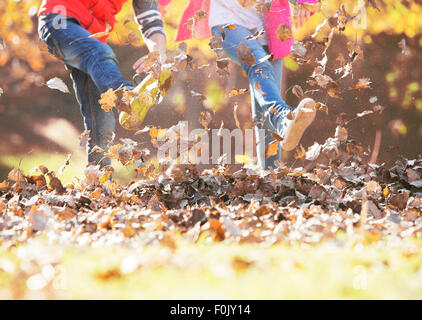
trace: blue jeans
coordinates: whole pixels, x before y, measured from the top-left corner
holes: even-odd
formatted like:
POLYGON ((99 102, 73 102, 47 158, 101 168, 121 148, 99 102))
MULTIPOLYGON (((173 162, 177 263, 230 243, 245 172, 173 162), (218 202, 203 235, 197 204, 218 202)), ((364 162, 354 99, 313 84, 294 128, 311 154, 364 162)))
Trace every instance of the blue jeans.
MULTIPOLYGON (((258 163, 263 168, 275 167, 274 163, 276 159, 280 159, 281 147, 279 146, 277 154, 266 159, 265 156, 265 147, 274 140, 268 130, 275 131, 275 128, 289 110, 293 110, 281 97, 282 64, 282 60, 266 61, 258 63, 260 59, 268 55, 266 48, 257 40, 246 40, 247 37, 253 35, 253 32, 245 27, 236 24, 236 30, 231 30, 225 27, 225 38, 222 45, 225 54, 235 62, 241 66, 246 73, 248 77, 250 85, 252 113, 253 120, 258 123, 255 127, 258 163), (241 42, 244 42, 251 52, 255 59, 255 64, 251 66, 242 63, 238 56, 237 49, 241 42), (255 82, 259 82, 260 90, 256 88, 255 82)), ((219 26, 212 27, 212 33, 216 34, 222 38, 222 33, 219 26)))
POLYGON ((93 38, 88 38, 91 34, 79 24, 77 19, 59 16, 55 14, 46 14, 39 18, 38 32, 41 40, 47 43, 50 52, 63 61, 71 72, 74 88, 83 118, 85 129, 90 131, 87 147, 88 161, 102 165, 110 165, 110 160, 100 153, 90 153, 94 146, 107 150, 115 128, 116 119, 113 112, 104 112, 99 103, 100 95, 110 88, 117 89, 121 87, 133 87, 132 83, 125 80, 119 70, 117 61, 113 51, 109 46, 93 38), (66 19, 66 28, 57 28, 55 22, 56 18, 66 19))

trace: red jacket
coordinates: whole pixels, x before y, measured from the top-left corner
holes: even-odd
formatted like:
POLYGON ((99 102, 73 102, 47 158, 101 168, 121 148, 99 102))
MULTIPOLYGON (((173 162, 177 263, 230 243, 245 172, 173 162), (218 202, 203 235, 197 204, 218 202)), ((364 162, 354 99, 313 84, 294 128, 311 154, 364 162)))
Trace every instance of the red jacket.
MULTIPOLYGON (((108 22, 112 28, 116 22, 115 15, 121 11, 123 4, 126 0, 43 0, 40 8, 38 12, 39 17, 41 14, 56 13, 64 16, 76 18, 81 23, 82 27, 86 29, 93 34, 100 32, 104 32, 106 29, 106 22, 108 22)), ((106 42, 107 36, 99 39, 103 42, 106 42)))

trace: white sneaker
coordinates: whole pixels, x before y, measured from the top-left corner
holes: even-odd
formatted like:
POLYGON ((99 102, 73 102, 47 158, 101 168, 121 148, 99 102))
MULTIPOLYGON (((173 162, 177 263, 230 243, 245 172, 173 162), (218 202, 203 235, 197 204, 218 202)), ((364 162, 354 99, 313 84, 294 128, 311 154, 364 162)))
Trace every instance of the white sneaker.
POLYGON ((316 102, 311 98, 305 98, 300 102, 298 106, 293 112, 293 120, 285 119, 287 123, 287 127, 285 133, 283 142, 281 144, 282 149, 286 151, 290 151, 294 149, 299 143, 303 135, 306 130, 314 120, 316 115, 316 102))

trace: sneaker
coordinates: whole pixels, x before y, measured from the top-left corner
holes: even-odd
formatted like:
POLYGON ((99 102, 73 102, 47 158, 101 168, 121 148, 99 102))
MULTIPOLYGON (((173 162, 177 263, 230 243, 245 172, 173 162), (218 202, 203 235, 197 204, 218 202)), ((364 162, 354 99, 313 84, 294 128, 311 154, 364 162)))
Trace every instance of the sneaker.
POLYGON ((119 116, 119 122, 124 129, 131 130, 137 130, 143 122, 150 108, 157 104, 159 104, 168 93, 173 83, 173 73, 169 70, 163 69, 159 79, 155 79, 150 73, 134 90, 136 96, 131 99, 130 104, 130 113, 122 111, 119 116))
POLYGON ((286 151, 290 151, 294 149, 299 143, 303 135, 306 130, 314 120, 316 115, 316 102, 311 98, 305 98, 300 102, 298 106, 293 112, 293 120, 289 120, 286 116, 281 123, 279 129, 280 135, 285 138, 281 144, 282 149, 286 151))

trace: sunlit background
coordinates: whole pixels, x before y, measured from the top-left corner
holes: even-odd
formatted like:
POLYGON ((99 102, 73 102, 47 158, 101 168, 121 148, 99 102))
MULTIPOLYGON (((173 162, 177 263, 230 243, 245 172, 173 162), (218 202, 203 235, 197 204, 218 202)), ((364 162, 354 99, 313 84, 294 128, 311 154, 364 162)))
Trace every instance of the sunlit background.
MULTIPOLYGON (((381 115, 371 115, 354 120, 348 125, 349 135, 366 147, 369 155, 372 151, 377 131, 381 141, 377 163, 393 162, 401 155, 410 158, 416 157, 421 151, 422 129, 422 95, 420 90, 422 75, 422 38, 421 1, 322 1, 321 12, 315 14, 305 28, 294 31, 297 40, 304 40, 310 37, 322 22, 333 15, 342 3, 350 15, 359 14, 362 18, 360 22, 349 26, 340 34, 336 32, 328 52, 327 72, 334 80, 341 77, 335 73, 340 57, 348 57, 348 40, 361 47, 363 54, 353 63, 353 74, 338 81, 341 88, 340 99, 328 96, 326 90, 310 85, 308 81, 316 64, 299 64, 293 56, 286 58, 283 88, 283 94, 290 105, 296 105, 299 100, 290 90, 295 84, 300 86, 317 100, 327 105, 329 113, 320 112, 315 123, 306 133, 302 141, 305 148, 334 134, 337 117, 344 112, 350 120, 376 104, 385 108, 381 115), (370 78, 370 88, 363 90, 349 90, 362 78, 370 78), (378 9, 371 5, 377 3, 378 9)), ((0 87, 3 91, 0 97, 0 181, 12 167, 19 167, 25 171, 42 164, 56 171, 64 162, 68 154, 73 154, 70 165, 60 177, 67 183, 82 175, 85 164, 84 148, 79 145, 79 135, 83 132, 82 120, 68 73, 63 64, 49 55, 38 41, 36 15, 40 0, 0 1, 0 32, 4 42, 0 52, 0 87), (61 77, 71 90, 70 95, 48 88, 45 82, 54 77, 61 77)), ((199 69, 181 71, 176 74, 174 86, 164 102, 150 111, 144 124, 167 128, 182 120, 188 120, 191 128, 201 127, 198 121, 201 112, 208 111, 212 114, 211 128, 219 128, 223 120, 225 128, 234 129, 233 105, 237 102, 239 106, 237 113, 241 127, 245 129, 252 127, 249 99, 249 94, 228 98, 232 88, 247 88, 247 81, 238 66, 230 64, 230 77, 222 77, 217 74, 215 66, 216 57, 209 49, 207 40, 192 40, 187 42, 188 54, 192 56, 197 67, 207 65, 199 69), (191 94, 191 90, 206 95, 205 101, 191 94)), ((147 52, 133 18, 132 8, 129 0, 118 17, 119 22, 110 38, 110 42, 118 57, 123 74, 129 79, 133 78, 132 63, 147 52)), ((167 13, 165 17, 170 57, 178 54, 177 45, 174 41, 176 29, 187 0, 175 0, 166 8, 167 13)), ((138 136, 119 128, 116 137, 129 137, 143 143, 155 153, 147 135, 138 136)), ((127 181, 135 177, 133 168, 116 165, 119 181, 127 181)), ((317 35, 316 40, 323 41, 329 34, 331 29, 326 24, 317 35)), ((319 54, 311 55, 314 61, 321 58, 319 54)))

